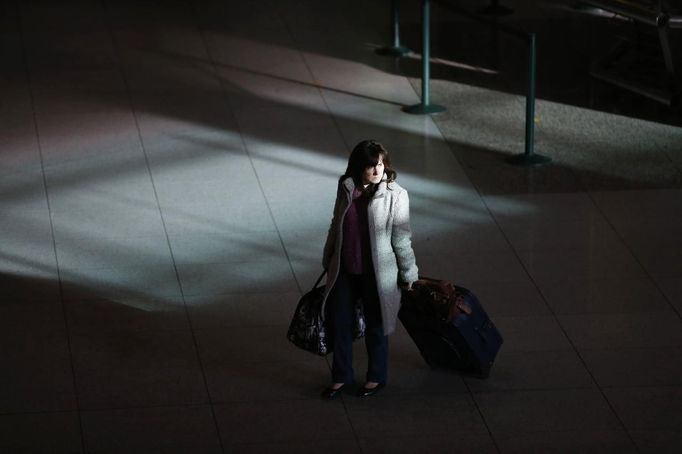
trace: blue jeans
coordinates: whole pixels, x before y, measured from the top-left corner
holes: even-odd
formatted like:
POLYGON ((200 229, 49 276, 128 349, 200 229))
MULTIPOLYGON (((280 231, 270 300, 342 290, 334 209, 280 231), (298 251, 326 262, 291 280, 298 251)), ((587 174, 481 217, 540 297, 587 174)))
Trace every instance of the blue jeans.
POLYGON ((361 299, 363 303, 366 326, 365 343, 368 354, 368 368, 366 377, 367 381, 386 383, 387 377, 388 338, 384 335, 380 305, 374 274, 352 275, 347 273, 342 269, 328 297, 327 306, 328 327, 331 331, 334 349, 332 367, 332 381, 336 383, 353 383, 354 377, 352 362, 352 349, 355 311, 354 307, 356 299, 361 299))

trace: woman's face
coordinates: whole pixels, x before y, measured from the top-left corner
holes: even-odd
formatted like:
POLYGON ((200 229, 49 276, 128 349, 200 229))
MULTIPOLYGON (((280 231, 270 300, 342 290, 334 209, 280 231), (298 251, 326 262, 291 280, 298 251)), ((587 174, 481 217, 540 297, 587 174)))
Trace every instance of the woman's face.
POLYGON ((381 154, 376 165, 365 168, 363 175, 363 184, 366 185, 371 183, 376 184, 380 183, 383 177, 384 171, 383 157, 381 154))

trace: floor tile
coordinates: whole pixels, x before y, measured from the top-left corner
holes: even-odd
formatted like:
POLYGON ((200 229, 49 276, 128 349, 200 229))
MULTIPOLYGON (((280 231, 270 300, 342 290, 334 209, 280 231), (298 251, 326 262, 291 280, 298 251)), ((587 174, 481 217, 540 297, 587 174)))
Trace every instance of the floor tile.
POLYGON ((72 338, 73 362, 81 409, 121 408, 138 406, 178 405, 201 404, 206 403, 208 399, 191 333, 186 331, 124 331, 116 333, 76 333, 72 338))
POLYGON ((247 362, 287 361, 298 361, 310 359, 311 353, 299 349, 286 338, 288 325, 281 326, 257 326, 233 327, 228 330, 195 330, 196 337, 203 366, 207 368, 225 365, 227 366, 247 362))
POLYGON ((0 231, 5 230, 5 234, 0 242, 0 272, 12 275, 35 277, 38 281, 42 277, 50 277, 54 276, 57 264, 52 236, 48 225, 29 226, 30 220, 47 218, 41 213, 25 213, 17 216, 11 215, 3 221, 11 224, 3 226, 4 222, 0 222, 0 231), (24 231, 17 231, 14 229, 20 229, 23 225, 24 231))
POLYGON ((273 443, 247 443, 227 444, 225 448, 228 452, 237 452, 247 454, 295 454, 303 452, 323 452, 331 454, 357 454, 362 452, 355 440, 316 440, 312 441, 304 441, 273 443))
POLYGON ((502 227, 505 236, 517 251, 538 251, 555 250, 560 254, 566 249, 578 249, 588 254, 603 250, 611 250, 624 247, 622 241, 610 225, 603 219, 583 219, 576 221, 539 221, 532 223, 520 223, 510 222, 502 227))
POLYGON ((601 349, 605 348, 614 349, 641 348, 678 347, 682 345, 682 321, 673 311, 663 311, 639 314, 603 314, 581 315, 559 315, 559 321, 575 346, 579 349, 601 349))
POLYGON ((550 315, 550 310, 536 286, 529 279, 525 282, 502 282, 472 281, 467 283, 467 288, 475 294, 479 299, 485 310, 494 321, 498 317, 533 316, 545 316, 550 315))
POLYGON ((41 136, 42 155, 46 165, 51 165, 71 160, 94 158, 101 154, 135 152, 140 152, 140 143, 133 116, 130 112, 111 110, 107 112, 91 112, 87 114, 68 114, 38 115, 38 126, 41 136))
POLYGON ((55 277, 54 281, 47 280, 43 281, 37 279, 7 274, 0 274, 0 285, 5 293, 0 299, 0 330, 7 332, 19 332, 32 327, 39 331, 47 331, 56 329, 61 330, 65 329, 63 308, 59 296, 59 285, 55 277))
POLYGON ((635 252, 645 251, 650 247, 660 248, 667 245, 671 247, 678 248, 682 245, 682 241, 679 236, 678 233, 682 225, 682 216, 678 216, 674 213, 670 212, 668 216, 663 213, 659 214, 658 217, 644 218, 639 217, 624 219, 616 219, 612 221, 614 228, 627 244, 632 247, 635 252))
POLYGON ((227 231, 271 231, 275 229, 271 214, 263 200, 258 200, 263 196, 255 196, 251 204, 238 200, 230 202, 227 198, 213 201, 208 204, 201 204, 196 202, 190 205, 179 205, 173 204, 162 206, 163 220, 166 230, 170 236, 175 237, 183 235, 218 235, 223 234, 227 231))
POLYGON ((682 385, 682 347, 671 347, 650 349, 638 348, 633 348, 618 350, 582 350, 580 354, 598 383, 601 387, 642 386, 659 386, 682 385))
POLYGON ((231 327, 287 325, 290 323, 301 294, 293 291, 293 293, 244 293, 189 297, 186 298, 187 309, 194 329, 227 329, 231 327))
POLYGON ((682 427, 682 417, 678 411, 682 402, 682 386, 671 386, 669 387, 639 387, 617 388, 605 388, 604 392, 620 419, 628 430, 675 430, 679 432, 682 427))
POLYGON ((359 438, 388 438, 398 433, 404 436, 420 437, 435 435, 455 434, 461 432, 469 434, 479 434, 486 437, 486 430, 480 415, 470 396, 461 393, 457 394, 430 396, 401 396, 400 398, 381 394, 372 399, 360 399, 353 397, 344 400, 347 408, 348 415, 359 438))
POLYGON ((34 30, 24 38, 28 70, 32 72, 37 72, 44 68, 65 67, 86 67, 109 68, 115 67, 115 56, 113 46, 106 30, 100 29, 96 30, 61 30, 58 34, 47 30, 34 30))
POLYGON ((52 302, 58 305, 60 296, 59 279, 55 266, 53 269, 45 269, 38 271, 26 268, 17 272, 0 272, 0 285, 2 285, 4 294, 2 300, 5 302, 10 301, 19 304, 41 302, 52 302))
POLYGON ((297 168, 298 161, 306 168, 319 169, 319 172, 331 176, 339 176, 345 169, 349 153, 355 144, 347 140, 338 129, 335 119, 327 109, 320 106, 301 106, 277 103, 250 95, 231 96, 231 105, 239 124, 241 134, 248 149, 253 151, 254 157, 269 158, 280 164, 289 163, 289 167, 293 169, 297 168), (270 120, 264 128, 258 120, 260 118, 270 120), (319 156, 322 160, 310 159, 319 156), (301 151, 306 152, 305 156, 301 156, 301 151))
POLYGON ((483 200, 501 225, 505 226, 509 224, 532 224, 549 220, 557 222, 602 219, 601 215, 587 194, 579 193, 528 194, 519 195, 484 196, 483 200))
POLYGON ((85 293, 67 294, 64 304, 69 327, 72 332, 115 332, 131 330, 188 330, 190 326, 184 304, 180 298, 158 298, 123 296, 99 296, 94 291, 89 295, 85 293))
MULTIPOLYGON (((291 264, 297 284, 302 294, 310 290, 311 290, 323 271, 322 264, 322 249, 320 246, 319 251, 319 257, 313 257, 309 259, 301 260, 291 260, 291 264)), ((325 285, 326 281, 326 277, 322 277, 319 285, 325 285)))
POLYGON ((185 452, 208 453, 218 453, 222 452, 211 408, 207 406, 187 406, 185 407, 169 407, 88 411, 82 412, 83 439, 86 451, 91 452, 113 453, 122 452, 157 452, 180 453, 185 452))
POLYGON ((287 31, 271 29, 267 31, 271 38, 275 38, 279 41, 274 45, 234 35, 221 35, 211 32, 206 33, 209 54, 218 67, 230 67, 283 77, 289 79, 311 82, 311 75, 300 54, 291 41, 287 31))
MULTIPOLYGON (((338 165, 322 167, 322 172, 330 176, 338 176, 344 171, 350 146, 341 146, 346 143, 328 112, 324 111, 310 111, 297 107, 273 106, 269 104, 262 106, 257 98, 246 97, 232 102, 235 111, 241 134, 248 149, 255 144, 260 145, 264 142, 281 146, 281 152, 290 147, 297 147, 320 154, 328 155, 333 154, 338 157, 338 165), (256 104, 244 109, 238 105, 249 105, 256 104), (262 128, 262 121, 266 121, 267 127, 262 128)), ((288 168, 298 168, 299 164, 295 161, 289 161, 288 168)), ((287 159, 274 159, 278 163, 286 165, 287 159)), ((315 163, 314 168, 320 168, 321 163, 315 163)), ((261 150, 256 149, 256 157, 261 150)), ((267 156, 273 159, 273 153, 267 156)))
POLYGON ((61 270, 60 275, 64 300, 105 299, 112 301, 120 301, 173 300, 181 297, 180 288, 175 270, 171 264, 159 265, 155 268, 137 265, 130 265, 123 268, 81 268, 61 270))
POLYGON ((242 213, 247 214, 247 209, 251 208, 255 211, 260 212, 266 210, 266 204, 257 182, 254 178, 252 168, 244 161, 242 168, 244 174, 238 178, 234 178, 230 181, 223 180, 220 176, 213 178, 207 171, 204 179, 190 179, 184 180, 176 179, 172 182, 165 178, 160 180, 157 188, 157 192, 161 206, 164 211, 169 211, 175 208, 181 209, 197 215, 208 214, 213 210, 219 210, 227 215, 242 213))
POLYGON ((273 361, 240 363, 235 361, 231 362, 210 363, 205 365, 204 369, 212 403, 247 402, 261 403, 271 401, 308 399, 319 400, 321 391, 326 387, 330 379, 330 371, 327 363, 323 357, 316 357, 311 354, 305 357, 302 353, 298 361, 273 361))
POLYGON ((646 277, 645 271, 626 246, 606 250, 599 247, 592 250, 567 249, 556 251, 519 251, 519 257, 528 272, 534 280, 565 280, 567 275, 574 279, 604 279, 613 278, 642 279, 646 277))
POLYGON ((682 447, 682 435, 679 430, 630 430, 629 432, 634 439, 641 453, 660 453, 671 454, 679 452, 682 447))
POLYGON ((32 170, 30 168, 25 171, 8 173, 2 176, 0 183, 0 208, 4 212, 11 211, 30 211, 47 210, 47 201, 42 171, 32 170))
POLYGON ((487 379, 483 380, 469 377, 464 378, 472 392, 483 392, 513 390, 540 390, 570 388, 594 388, 595 384, 588 371, 576 353, 571 351, 506 352, 502 350, 496 359, 490 375, 487 379))
MULTIPOLYGON (((415 395, 438 395, 458 393, 466 393, 467 389, 462 378, 457 372, 444 369, 431 369, 421 357, 412 359, 397 355, 391 349, 389 353, 388 380, 389 385, 382 391, 382 395, 400 398, 400 396, 415 395)), ((360 384, 364 383, 364 374, 367 362, 364 351, 363 356, 357 363, 356 374, 357 380, 360 384)))
POLYGON ((122 201, 118 203, 113 203, 82 210, 57 211, 52 213, 53 226, 55 239, 58 241, 75 238, 82 239, 107 237, 112 238, 121 237, 162 235, 164 231, 164 226, 157 206, 140 206, 122 201))
POLYGON ((0 415, 0 447, 9 452, 51 453, 58 452, 73 454, 83 453, 79 421, 79 415, 75 412, 56 412, 54 413, 38 413, 6 414, 0 415))
MULTIPOLYGON (((390 151, 392 165, 399 173, 399 183, 409 191, 411 195, 416 195, 437 203, 438 199, 429 196, 443 195, 434 183, 439 184, 443 187, 450 186, 451 190, 456 191, 463 197, 459 200, 446 198, 446 202, 453 202, 460 206, 460 210, 466 206, 465 201, 472 205, 487 211, 480 197, 465 198, 465 194, 475 192, 475 188, 450 150, 444 142, 430 142, 421 147, 420 152, 416 153, 414 148, 393 146, 390 151), (435 188, 432 192, 431 187, 435 188)), ((421 207, 423 201, 412 206, 421 207)))
MULTIPOLYGON (((37 124, 38 130, 42 131, 41 127, 46 127, 47 139, 55 141, 53 145, 68 144, 68 128, 78 124, 73 122, 85 118, 92 114, 96 115, 91 120, 108 117, 120 120, 122 125, 129 127, 134 127, 133 119, 130 115, 130 106, 129 97, 124 93, 101 91, 88 91, 66 92, 59 90, 46 90, 35 94, 33 98, 33 110, 38 120, 37 124)), ((101 131, 106 134, 107 130, 100 124, 101 131)), ((119 129, 123 128, 129 135, 131 131, 119 125, 119 129)), ((91 159, 95 159, 98 155, 92 155, 91 159)), ((79 140, 76 136, 70 140, 79 140)), ((46 144, 52 144, 49 140, 46 144)), ((54 164, 60 164, 56 160, 54 164)))
POLYGON ((504 340, 501 350, 508 352, 558 351, 572 350, 571 344, 560 326, 554 317, 550 316, 509 316, 505 317, 497 316, 494 321, 504 340))
MULTIPOLYGON (((214 199, 220 193, 226 198, 231 194, 243 194, 250 190, 259 191, 257 182, 253 180, 254 176, 250 161, 240 146, 222 145, 215 145, 210 141, 203 143, 194 143, 198 140, 191 137, 181 137, 164 140, 145 147, 153 177, 156 191, 162 204, 204 202, 214 199)), ((223 140, 218 137, 214 140, 223 140)))
POLYGON ((217 65, 217 72, 223 84, 233 89, 237 89, 257 98, 259 102, 291 105, 314 110, 322 110, 326 109, 323 99, 318 88, 319 83, 312 83, 305 80, 299 80, 281 76, 265 71, 260 71, 233 65, 217 65))
POLYGON ((634 254, 649 274, 654 277, 672 278, 677 277, 682 277, 682 250, 679 246, 661 245, 662 246, 636 250, 635 249, 634 254))
POLYGON ((164 92, 132 92, 131 96, 145 150, 155 162, 171 151, 183 157, 203 145, 202 151, 206 152, 229 149, 241 149, 241 140, 234 117, 226 98, 216 90, 186 89, 177 90, 171 98, 164 92), (169 147, 173 139, 179 141, 175 147, 169 147), (184 148, 177 145, 184 144, 184 148))
POLYGON ((501 453, 551 452, 568 454, 577 452, 598 454, 605 453, 634 453, 639 451, 624 430, 562 430, 504 435, 494 436, 501 453))
MULTIPOLYGON (((367 109, 358 109, 359 100, 369 104, 384 105, 395 109, 395 105, 411 105, 419 102, 405 78, 384 73, 360 62, 349 61, 322 55, 306 54, 305 59, 316 79, 325 89, 323 93, 332 111, 353 118, 353 113, 362 115, 362 110, 367 114, 367 109), (351 102, 352 97, 356 99, 355 103, 351 102)), ((423 119, 411 119, 415 122, 423 119)))
POLYGON ((661 189, 663 190, 619 191, 611 191, 593 192, 591 195, 595 202, 608 218, 612 219, 617 223, 620 221, 632 219, 632 212, 637 213, 637 217, 643 219, 649 219, 653 217, 660 218, 664 218, 669 217, 671 213, 680 213, 681 206, 679 189, 661 189))
POLYGON ((0 359, 4 371, 1 378, 3 385, 0 389, 0 413, 56 411, 74 411, 77 407, 68 341, 66 331, 54 327, 46 331, 40 331, 30 325, 19 331, 13 330, 3 331, 0 340, 0 359))
POLYGON ((541 280, 537 281, 541 291, 548 304, 556 314, 567 314, 634 313, 667 310, 670 306, 650 279, 627 279, 616 278, 612 279, 577 279, 566 281, 541 280))
POLYGON ((6 114, 0 110, 0 118, 10 117, 14 117, 14 122, 11 123, 7 120, 3 120, 4 126, 0 126, 0 133, 3 138, 3 147, 0 151, 0 162, 2 165, 1 175, 11 174, 15 172, 21 172, 29 170, 37 171, 41 169, 41 160, 39 147, 32 114, 10 112, 6 114), (18 122, 16 117, 20 118, 18 122))
MULTIPOLYGON (((519 143, 508 153, 492 152, 490 159, 498 164, 494 166, 466 168, 468 177, 482 195, 488 196, 492 195, 526 193, 532 194, 556 191, 565 192, 579 192, 585 190, 585 184, 581 181, 573 170, 560 166, 552 165, 542 168, 526 168, 506 165, 505 158, 524 153, 523 144, 519 143)), ((458 157, 464 154, 477 154, 488 151, 475 149, 474 151, 468 150, 464 152, 455 152, 458 157)), ((543 154, 540 149, 534 153, 543 154)), ((456 142, 453 147, 457 146, 456 142)))
POLYGON ((478 433, 467 434, 465 433, 457 433, 455 437, 451 436, 422 436, 416 435, 409 437, 401 436, 398 434, 394 434, 381 438, 364 438, 360 439, 360 443, 363 448, 364 452, 388 453, 438 452, 455 454, 462 453, 469 453, 474 452, 483 454, 490 453, 498 453, 495 445, 489 435, 478 433))
MULTIPOLYGON (((422 235, 420 231, 413 229, 414 235, 414 247, 417 252, 428 255, 441 254, 445 256, 455 257, 461 254, 475 254, 481 252, 509 252, 511 248, 498 227, 491 223, 489 224, 473 224, 457 226, 445 231, 422 235)), ((413 206, 412 211, 418 213, 421 208, 413 206)))
POLYGON ((183 4, 168 4, 163 8, 159 8, 154 5, 123 3, 117 3, 107 7, 107 12, 109 16, 111 27, 116 30, 130 28, 134 30, 155 30, 159 28, 163 29, 169 27, 178 27, 182 26, 186 28, 191 24, 193 24, 187 6, 183 4))
POLYGON ((493 219, 474 191, 467 187, 445 183, 435 182, 427 177, 414 177, 412 182, 408 181, 403 183, 410 196, 410 209, 412 229, 417 236, 437 234, 456 234, 461 231, 472 232, 479 228, 488 229, 495 225, 493 219))
MULTIPOLYGON (((425 119, 418 123, 410 125, 396 125, 394 116, 387 114, 400 109, 395 105, 381 105, 379 110, 383 117, 383 121, 375 121, 369 122, 356 119, 352 116, 339 121, 340 130, 349 143, 357 143, 368 138, 374 138, 381 141, 383 145, 389 149, 397 145, 420 147, 431 141, 437 142, 441 140, 435 126, 425 119)), ((336 113, 334 106, 331 106, 332 112, 336 113)))
POLYGON ((47 190, 50 202, 50 209, 59 212, 92 209, 102 205, 143 207, 156 207, 156 199, 153 186, 143 156, 127 155, 113 158, 105 162, 93 162, 67 166, 63 165, 50 167, 46 172, 47 190))
POLYGON ((579 431, 619 430, 620 423, 599 391, 595 389, 560 389, 562 390, 540 391, 498 392, 479 394, 474 396, 489 428, 495 437, 538 432, 574 430, 579 431))
POLYGON ((282 184, 277 179, 284 169, 298 175, 324 176, 331 180, 330 192, 329 196, 333 202, 336 192, 339 176, 345 171, 350 150, 354 144, 348 145, 334 124, 323 127, 307 128, 304 135, 298 129, 277 131, 274 138, 262 132, 256 135, 242 134, 249 155, 258 171, 261 182, 267 189, 269 185, 274 188, 282 184))
POLYGON ((148 50, 136 49, 132 51, 124 49, 121 55, 128 87, 131 92, 154 92, 173 93, 179 91, 202 91, 220 94, 220 84, 209 61, 205 58, 188 57, 181 55, 179 50, 172 49, 148 50))
POLYGON ((251 403, 234 403, 222 405, 213 405, 222 441, 226 447, 239 443, 246 443, 258 440, 263 443, 278 443, 327 442, 331 440, 339 440, 345 442, 354 440, 354 435, 341 402, 327 402, 319 400, 293 400, 264 402, 258 405, 251 403), (269 430, 262 430, 265 426, 269 430))
POLYGON ((45 69, 31 73, 31 88, 33 93, 39 97, 43 95, 47 92, 69 92, 75 95, 86 93, 100 92, 113 93, 119 93, 123 94, 125 91, 125 83, 119 68, 112 67, 110 68, 87 68, 55 67, 45 69))
POLYGON ((167 240, 163 235, 155 236, 118 238, 68 239, 56 241, 57 258, 61 269, 110 269, 136 267, 160 268, 172 265, 171 255, 167 240))
MULTIPOLYGON (((270 174, 271 172, 281 174, 285 172, 291 175, 292 181, 296 181, 301 188, 315 188, 308 198, 307 203, 316 204, 320 204, 328 206, 328 217, 333 209, 334 197, 336 193, 335 187, 338 181, 338 175, 333 175, 315 174, 313 170, 307 169, 298 172, 283 165, 270 163, 263 165, 260 159, 254 159, 254 166, 265 195, 269 203, 274 206, 288 204, 292 199, 292 194, 287 191, 282 191, 282 186, 280 182, 270 174)), ((296 166, 299 167, 304 167, 304 163, 296 166)), ((318 213, 310 213, 315 216, 318 213)))
MULTIPOLYGON (((329 224, 325 228, 311 229, 306 228, 292 229, 284 229, 279 231, 289 260, 294 261, 306 261, 316 263, 321 262, 324 248, 328 234, 329 224)), ((331 210, 330 208, 329 220, 331 221, 331 210)))
POLYGON ((466 254, 458 254, 456 259, 443 255, 434 255, 420 254, 418 264, 420 274, 434 278, 445 279, 466 287, 472 282, 484 280, 491 282, 502 282, 509 283, 528 282, 528 276, 521 264, 518 257, 509 251, 499 252, 485 252, 466 254))
POLYGON ((669 303, 674 307, 678 314, 682 314, 682 278, 654 278, 655 281, 664 294, 669 303))
POLYGON ((234 30, 242 34, 250 31, 259 30, 267 31, 272 30, 280 31, 284 25, 279 15, 267 14, 272 12, 276 4, 270 1, 251 6, 242 4, 232 5, 228 5, 222 2, 209 1, 203 3, 201 8, 196 11, 197 15, 197 22, 203 27, 208 30, 234 30))
POLYGON ((264 293, 281 292, 297 292, 297 288, 288 262, 282 258, 255 260, 247 258, 241 261, 229 263, 207 263, 187 265, 178 263, 178 272, 183 291, 186 296, 203 296, 233 293, 247 293, 260 292, 264 293))
POLYGON ((293 206, 290 202, 275 202, 268 204, 278 230, 291 230, 303 228, 308 229, 320 229, 329 228, 333 207, 333 201, 325 197, 323 201, 317 201, 304 204, 297 204, 293 206))

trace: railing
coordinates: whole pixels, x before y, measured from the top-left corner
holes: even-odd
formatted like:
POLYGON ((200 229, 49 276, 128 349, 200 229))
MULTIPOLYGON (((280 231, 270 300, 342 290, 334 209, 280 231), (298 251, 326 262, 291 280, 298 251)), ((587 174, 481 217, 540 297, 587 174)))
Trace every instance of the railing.
MULTIPOLYGON (((525 138, 524 152, 509 159, 509 163, 528 166, 544 164, 550 162, 552 158, 534 153, 534 146, 535 105, 536 89, 536 38, 534 33, 525 32, 478 15, 445 1, 436 1, 442 6, 453 12, 490 26, 526 41, 528 45, 528 65, 527 76, 526 99, 525 138)), ((422 26, 423 36, 421 94, 421 102, 415 105, 404 107, 403 111, 413 114, 432 114, 446 111, 445 107, 431 104, 430 97, 430 0, 422 0, 422 26)), ((393 14, 394 21, 393 26, 397 30, 397 14, 393 14)))
POLYGON ((600 65, 593 68, 590 74, 594 78, 656 101, 670 107, 678 104, 682 89, 682 83, 679 41, 674 39, 672 30, 682 28, 679 1, 676 6, 677 10, 671 10, 667 1, 662 0, 645 2, 641 0, 581 0, 581 4, 607 11, 634 22, 650 27, 651 36, 656 35, 665 70, 653 78, 628 75, 632 73, 637 74, 637 70, 641 68, 643 74, 649 74, 650 65, 632 65, 632 56, 636 55, 637 46, 626 47, 623 40, 600 65), (629 50, 631 54, 625 54, 624 50, 629 50))

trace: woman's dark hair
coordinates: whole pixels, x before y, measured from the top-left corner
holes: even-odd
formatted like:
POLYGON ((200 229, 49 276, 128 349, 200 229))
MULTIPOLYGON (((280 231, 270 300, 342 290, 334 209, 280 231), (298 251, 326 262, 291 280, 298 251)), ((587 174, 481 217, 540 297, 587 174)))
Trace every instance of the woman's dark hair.
MULTIPOLYGON (((361 188, 363 181, 363 173, 368 167, 372 167, 378 164, 380 156, 384 165, 384 173, 386 176, 386 182, 390 183, 396 180, 397 175, 396 171, 392 168, 388 151, 380 143, 373 140, 364 140, 357 144, 352 151, 349 159, 347 169, 340 179, 342 181, 349 177, 352 177, 357 188, 361 188)), ((370 196, 374 194, 379 186, 375 184, 371 184, 363 191, 365 195, 370 196)))

